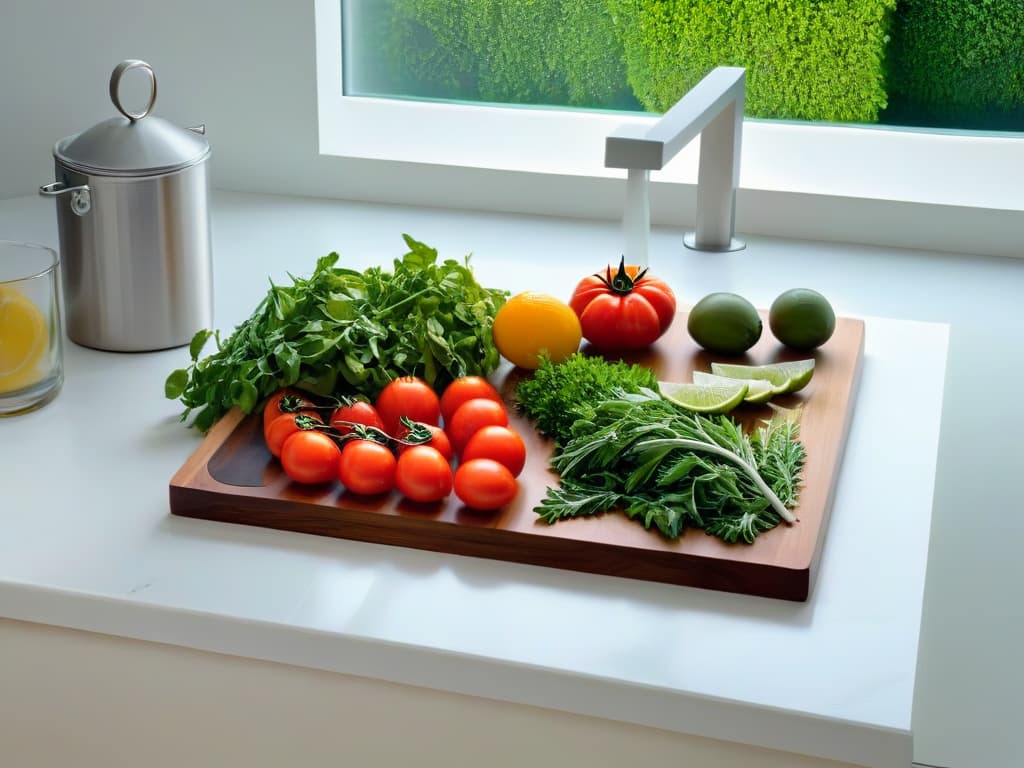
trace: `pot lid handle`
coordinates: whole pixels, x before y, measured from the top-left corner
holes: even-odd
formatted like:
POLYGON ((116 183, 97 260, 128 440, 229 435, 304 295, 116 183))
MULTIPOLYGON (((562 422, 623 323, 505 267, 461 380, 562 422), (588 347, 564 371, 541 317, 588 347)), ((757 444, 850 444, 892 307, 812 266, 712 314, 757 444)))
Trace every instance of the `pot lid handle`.
POLYGON ((109 85, 110 98, 119 112, 133 122, 143 118, 151 111, 155 103, 157 94, 157 83, 152 67, 144 61, 132 59, 127 59, 118 64, 112 72, 109 85), (150 96, 147 104, 141 112, 131 112, 125 109, 120 100, 119 93, 120 82, 124 74, 132 69, 140 69, 146 72, 150 81, 150 96))

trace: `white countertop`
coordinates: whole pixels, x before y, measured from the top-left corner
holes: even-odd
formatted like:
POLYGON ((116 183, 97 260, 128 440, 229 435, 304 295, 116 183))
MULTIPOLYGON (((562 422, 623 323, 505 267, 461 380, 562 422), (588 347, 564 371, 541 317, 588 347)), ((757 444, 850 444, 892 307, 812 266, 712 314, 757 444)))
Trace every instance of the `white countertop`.
MULTIPOLYGON (((178 422, 179 405, 162 397, 165 375, 186 362, 186 349, 123 356, 66 345, 66 387, 55 401, 38 412, 0 422, 0 616, 306 666, 644 724, 704 736, 868 765, 906 766, 912 756, 911 720, 949 332, 946 324, 866 317, 865 362, 818 580, 807 603, 801 604, 174 517, 168 513, 168 481, 201 439, 178 422), (908 400, 907 381, 928 381, 908 400)), ((617 228, 605 223, 495 216, 217 192, 213 210, 217 326, 227 331, 246 317, 266 290, 266 279, 310 272, 317 257, 336 249, 357 269, 402 255, 404 231, 457 259, 469 251, 480 282, 517 291, 532 288, 568 295, 576 279, 618 254, 617 228)), ((654 232, 651 270, 669 281, 685 303, 714 290, 734 290, 765 307, 784 288, 820 284, 821 276, 855 268, 879 269, 876 251, 752 238, 747 251, 716 256, 683 251, 678 232, 654 232)), ((57 246, 55 212, 43 200, 24 198, 0 203, 0 232, 57 246)), ((871 274, 859 274, 830 294, 839 314, 850 314, 871 274)))

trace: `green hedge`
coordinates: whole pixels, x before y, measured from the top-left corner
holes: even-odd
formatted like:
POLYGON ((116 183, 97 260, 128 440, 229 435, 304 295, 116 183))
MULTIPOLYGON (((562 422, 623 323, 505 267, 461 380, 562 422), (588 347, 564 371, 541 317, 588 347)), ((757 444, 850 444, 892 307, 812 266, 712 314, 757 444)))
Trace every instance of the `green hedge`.
POLYGON ((396 76, 416 92, 443 98, 479 99, 500 102, 611 107, 626 105, 631 99, 625 73, 622 45, 603 0, 394 0, 390 46, 397 69, 396 76))
POLYGON ((747 67, 746 112, 748 116, 850 122, 885 122, 1011 128, 1024 114, 1024 0, 390 0, 390 22, 381 44, 394 68, 399 91, 420 97, 664 111, 716 65, 747 67))
POLYGON ((763 117, 839 121, 875 121, 886 102, 885 51, 895 0, 606 0, 625 47, 628 80, 641 104, 650 111, 663 112, 717 65, 747 67, 746 115, 763 117))
POLYGON ((894 99, 904 100, 919 110, 949 118, 1001 110, 1018 110, 1024 108, 1024 2, 1020 0, 900 0, 893 31, 890 89, 894 99))
POLYGON ((452 2, 448 0, 393 0, 388 36, 381 44, 388 52, 388 61, 392 69, 391 75, 397 83, 395 89, 408 95, 423 96, 451 99, 474 99, 477 93, 477 69, 468 42, 470 36, 463 19, 465 2, 452 2))

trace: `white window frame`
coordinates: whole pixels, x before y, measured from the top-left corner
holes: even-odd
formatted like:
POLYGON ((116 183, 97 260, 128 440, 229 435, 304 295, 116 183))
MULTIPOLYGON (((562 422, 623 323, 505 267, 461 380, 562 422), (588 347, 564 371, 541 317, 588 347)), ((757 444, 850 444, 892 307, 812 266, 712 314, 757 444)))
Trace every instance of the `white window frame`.
MULTIPOLYGON (((837 220, 836 239, 850 240, 849 216, 862 216, 892 232, 866 233, 862 241, 963 252, 1024 255, 1010 235, 1021 228, 1024 206, 1024 134, 958 133, 746 119, 744 127, 737 229, 800 237, 829 235, 830 229, 799 227, 801 204, 792 199, 811 196, 816 204, 831 201, 823 215, 837 220), (887 223, 866 211, 881 201, 913 206, 902 210, 908 226, 923 231, 899 233, 899 219, 887 223), (744 216, 743 196, 773 210, 744 216), (784 210, 792 207, 793 227, 786 229, 784 210), (958 239, 954 237, 965 225, 973 230, 958 239)), ((319 149, 320 155, 509 172, 534 176, 600 180, 624 178, 624 171, 603 168, 604 138, 620 125, 652 123, 656 117, 624 113, 432 102, 343 95, 341 0, 315 0, 319 149)), ((694 142, 663 170, 652 175, 652 182, 667 188, 693 186, 696 180, 698 141, 694 142)), ((530 196, 530 184, 519 184, 523 196, 530 196)))

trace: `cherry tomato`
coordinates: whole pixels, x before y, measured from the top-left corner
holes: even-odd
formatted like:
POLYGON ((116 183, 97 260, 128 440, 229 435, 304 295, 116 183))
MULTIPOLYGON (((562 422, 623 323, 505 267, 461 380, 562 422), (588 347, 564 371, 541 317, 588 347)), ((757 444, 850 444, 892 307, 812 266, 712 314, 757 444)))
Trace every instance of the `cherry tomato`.
POLYGON ((342 436, 351 433, 353 429, 352 424, 359 424, 384 431, 384 425, 375 407, 366 401, 355 400, 350 403, 341 405, 333 411, 329 422, 342 436))
POLYGON ((486 398, 475 398, 464 403, 455 411, 449 424, 446 425, 446 431, 456 453, 460 455, 467 442, 481 428, 492 425, 507 426, 508 422, 507 412, 503 404, 486 398))
POLYGON ((332 438, 322 432, 314 431, 298 431, 286 439, 281 451, 281 464, 287 476, 295 482, 309 484, 325 483, 337 478, 341 450, 332 438))
POLYGON ((263 424, 265 432, 273 420, 284 413, 293 412, 312 407, 313 403, 296 389, 292 388, 282 388, 273 394, 266 403, 263 410, 263 424), (286 397, 291 399, 282 406, 282 402, 286 397), (284 406, 289 410, 283 410, 284 406))
POLYGON ((453 381, 444 391, 440 399, 440 405, 441 415, 445 425, 449 423, 454 413, 460 405, 469 400, 477 398, 483 398, 502 402, 501 396, 495 387, 483 377, 477 376, 464 376, 453 381))
POLYGON ((338 469, 338 477, 347 490, 360 495, 373 495, 386 493, 394 487, 397 462, 395 456, 388 447, 374 441, 357 439, 350 442, 342 449, 338 469))
MULTIPOLYGON (((431 438, 421 445, 429 445, 439 451, 446 460, 450 461, 453 456, 452 446, 448 437, 441 427, 433 425, 421 425, 431 433, 431 438)), ((398 436, 402 440, 408 439, 410 429, 403 427, 403 432, 398 436)), ((398 451, 399 455, 413 446, 399 443, 398 451)))
POLYGON ((454 487, 456 495, 466 506, 479 510, 494 510, 506 505, 515 497, 518 491, 518 483, 512 474, 505 466, 494 460, 483 458, 479 458, 460 464, 454 476, 454 487))
POLYGON ((578 284, 569 303, 580 319, 583 336, 596 347, 611 349, 638 349, 650 345, 666 331, 675 317, 676 304, 673 292, 665 282, 649 275, 634 265, 626 266, 623 258, 614 276, 610 265, 604 275, 597 274, 586 277, 578 284))
POLYGON ((466 462, 480 458, 492 459, 503 465, 516 477, 521 473, 526 461, 526 447, 521 437, 507 426, 484 426, 471 436, 461 454, 461 461, 466 462))
POLYGON ((376 407, 383 422, 385 431, 393 437, 401 432, 400 417, 405 416, 414 421, 438 426, 440 419, 440 406, 438 397, 431 387, 416 377, 406 376, 394 380, 387 384, 377 398, 376 407))
MULTIPOLYGON (((303 424, 304 416, 318 424, 323 423, 316 411, 301 411, 296 413, 284 413, 275 418, 265 431, 265 441, 268 449, 273 456, 280 458, 283 446, 288 437, 304 429, 303 424)), ((309 422, 304 422, 308 426, 309 422)))
POLYGON ((419 502, 434 502, 442 500, 451 493, 453 482, 451 467, 446 459, 435 448, 420 445, 410 447, 398 457, 395 479, 396 486, 403 495, 411 500, 419 502))

